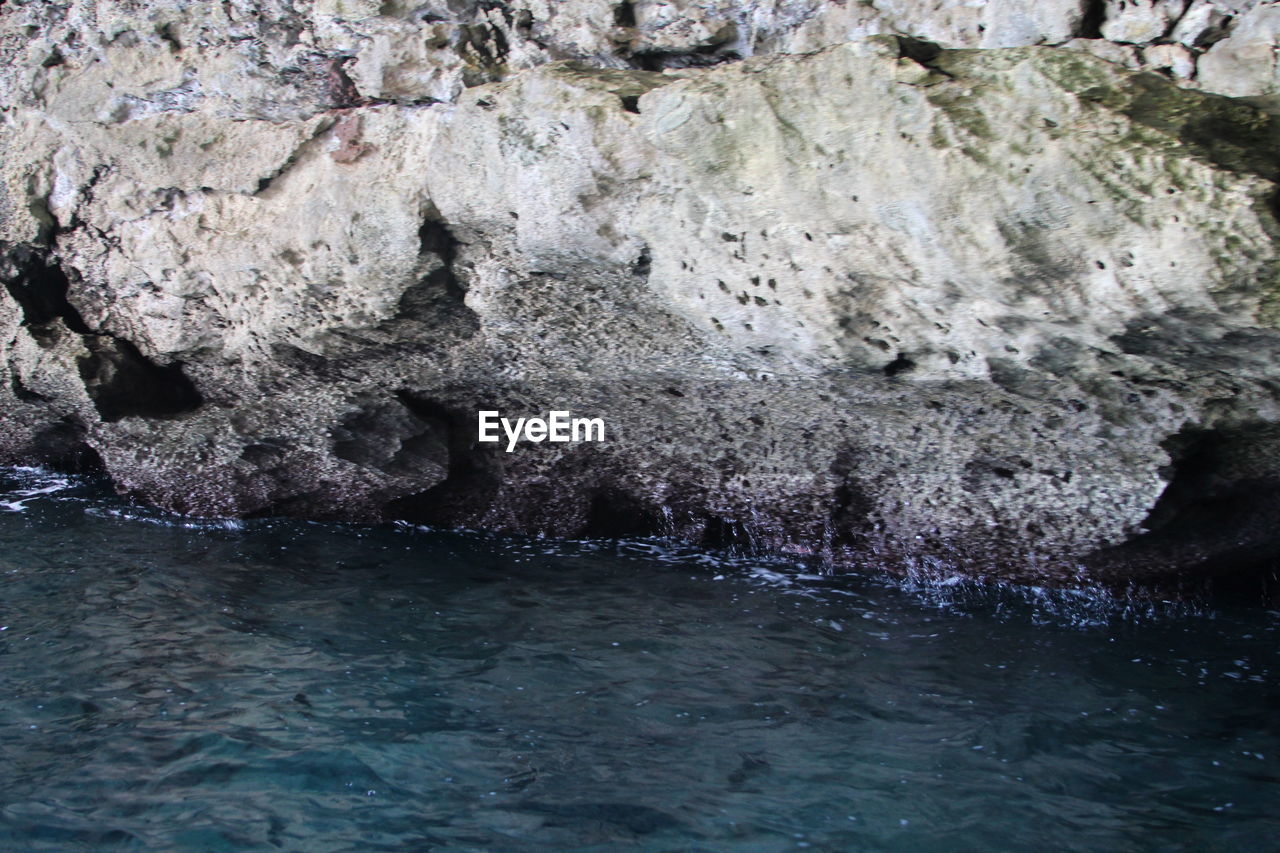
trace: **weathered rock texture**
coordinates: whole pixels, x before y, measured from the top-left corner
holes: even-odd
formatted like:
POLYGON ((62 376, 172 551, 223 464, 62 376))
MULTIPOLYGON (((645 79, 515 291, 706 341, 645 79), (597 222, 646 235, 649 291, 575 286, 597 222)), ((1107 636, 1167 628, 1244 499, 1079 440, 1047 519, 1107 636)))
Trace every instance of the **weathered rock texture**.
POLYGON ((565 535, 661 534, 856 561, 1043 580, 1120 580, 1270 561, 1280 527, 1280 421, 1276 366, 1280 294, 1274 201, 1280 121, 1273 116, 1275 6, 1243 2, 973 3, 925 2, 438 2, 10 3, 0 4, 0 250, 1 455, 8 461, 99 462, 122 490, 181 513, 386 518, 565 535), (557 408, 607 420, 605 444, 523 444, 513 453, 475 442, 477 409, 529 416, 557 408))

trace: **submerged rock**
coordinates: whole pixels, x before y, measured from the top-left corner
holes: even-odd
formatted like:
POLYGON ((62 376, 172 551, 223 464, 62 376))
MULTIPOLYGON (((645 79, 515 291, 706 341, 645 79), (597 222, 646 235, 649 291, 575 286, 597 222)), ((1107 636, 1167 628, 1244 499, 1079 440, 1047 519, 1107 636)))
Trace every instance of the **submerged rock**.
MULTIPOLYGON (((11 376, 0 388, 0 451, 8 461, 97 459, 122 490, 178 512, 212 515, 284 514, 423 522, 571 536, 652 534, 912 569, 940 568, 1032 580, 1128 580, 1271 559, 1276 552, 1278 287, 1274 198, 1280 125, 1263 103, 1204 93, 1063 45, 948 50, 921 40, 877 35, 812 51, 817 24, 860 4, 698 2, 665 19, 661 4, 383 4, 333 0, 302 14, 250 4, 4 6, 5 26, 25 15, 64 41, 2 42, 28 58, 4 76, 0 176, 0 354, 11 376), (477 442, 477 412, 543 417, 552 409, 605 420, 606 442, 502 445, 477 442)), ((1082 9, 1028 4, 1067 23, 1026 23, 1026 41, 1080 36, 1082 9)), ((1166 31, 1186 19, 1157 3, 1166 31)))

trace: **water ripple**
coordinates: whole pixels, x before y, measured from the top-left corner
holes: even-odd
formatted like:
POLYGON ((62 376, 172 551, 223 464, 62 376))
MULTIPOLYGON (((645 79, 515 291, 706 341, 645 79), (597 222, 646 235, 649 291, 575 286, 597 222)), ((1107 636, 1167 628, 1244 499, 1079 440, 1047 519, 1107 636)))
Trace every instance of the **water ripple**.
POLYGON ((899 580, 873 573, 833 578, 783 561, 701 553, 662 542, 550 542, 420 530, 256 521, 241 525, 188 522, 130 507, 91 483, 28 470, 5 473, 0 502, 22 502, 23 510, 0 514, 0 630, 0 757, 9 774, 0 801, 0 849, 26 850, 713 850, 1265 849, 1278 834, 1280 732, 1275 724, 1279 613, 1216 603, 1167 606, 1121 595, 899 580))

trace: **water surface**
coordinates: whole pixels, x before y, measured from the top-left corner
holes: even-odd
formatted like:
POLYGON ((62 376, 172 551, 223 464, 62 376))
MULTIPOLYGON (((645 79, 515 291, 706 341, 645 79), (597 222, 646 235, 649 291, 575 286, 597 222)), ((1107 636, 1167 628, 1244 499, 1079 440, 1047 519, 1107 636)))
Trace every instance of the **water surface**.
POLYGON ((909 585, 874 574, 826 578, 774 562, 682 551, 655 542, 555 543, 419 530, 265 521, 243 524, 178 520, 127 505, 96 485, 29 470, 0 471, 0 763, 0 849, 30 851, 778 850, 1268 850, 1280 839, 1279 614, 1253 602, 1183 605, 944 583, 909 585))

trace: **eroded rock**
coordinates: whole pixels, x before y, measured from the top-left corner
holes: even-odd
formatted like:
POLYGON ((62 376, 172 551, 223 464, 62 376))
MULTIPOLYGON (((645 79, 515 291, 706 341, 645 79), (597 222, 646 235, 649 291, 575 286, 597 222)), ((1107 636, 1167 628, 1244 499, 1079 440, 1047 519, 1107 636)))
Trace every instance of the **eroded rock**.
POLYGON ((1196 547, 1175 545, 1212 513, 1187 495, 1201 483, 1228 502, 1271 490, 1278 308, 1275 199, 1277 120, 1257 104, 1197 91, 1120 65, 1154 65, 1185 81, 1233 39, 1174 38, 1197 7, 1157 9, 1164 44, 1131 47, 1089 37, 1085 7, 1039 3, 1001 13, 964 4, 342 3, 294 9, 260 4, 5 5, 5 27, 36 25, 47 38, 2 42, 17 70, 4 76, 0 177, 0 352, 12 381, 0 384, 0 449, 8 460, 96 458, 122 489, 182 513, 387 518, 564 535, 668 534, 699 542, 769 548, 829 561, 1067 581, 1154 576, 1276 551, 1264 500, 1232 536, 1195 534, 1196 547), (513 453, 474 441, 477 410, 542 416, 553 408, 606 419, 610 440, 598 445, 522 445, 513 453), (915 37, 862 36, 907 27, 915 37))
POLYGON ((1214 45, 1199 61, 1199 84, 1207 90, 1230 96, 1266 96, 1273 99, 1280 93, 1280 66, 1277 62, 1276 51, 1280 41, 1280 6, 1258 4, 1235 18, 1226 37, 1214 45))

